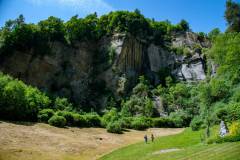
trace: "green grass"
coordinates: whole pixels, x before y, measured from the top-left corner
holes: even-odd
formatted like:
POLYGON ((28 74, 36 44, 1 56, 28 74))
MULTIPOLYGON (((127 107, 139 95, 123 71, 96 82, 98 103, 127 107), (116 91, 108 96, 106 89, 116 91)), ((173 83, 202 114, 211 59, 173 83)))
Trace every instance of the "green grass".
MULTIPOLYGON (((122 148, 102 157, 101 160, 161 160, 201 160, 240 160, 240 142, 230 143, 216 144, 208 145, 201 143, 201 136, 204 131, 197 131, 193 132, 188 128, 181 134, 163 137, 158 138, 154 143, 150 143, 146 144, 144 142, 135 144, 122 148), (180 149, 179 151, 157 154, 152 153, 165 149, 174 149, 180 149)), ((216 126, 212 131, 212 133, 216 132, 216 126)))

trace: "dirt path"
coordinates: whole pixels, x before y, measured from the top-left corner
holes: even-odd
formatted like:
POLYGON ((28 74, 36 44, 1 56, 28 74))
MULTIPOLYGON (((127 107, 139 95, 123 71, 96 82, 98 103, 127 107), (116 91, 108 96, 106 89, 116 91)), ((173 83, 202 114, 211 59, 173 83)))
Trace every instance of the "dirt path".
POLYGON ((0 160, 92 160, 96 159, 100 156, 109 152, 115 149, 143 140, 144 134, 148 134, 152 133, 156 136, 163 136, 175 134, 180 133, 184 129, 159 129, 153 128, 146 131, 137 131, 131 130, 120 135, 115 134, 107 133, 105 129, 99 128, 69 128, 65 129, 53 127, 46 124, 36 123, 37 124, 25 123, 24 125, 18 124, 9 123, 0 121, 0 160))

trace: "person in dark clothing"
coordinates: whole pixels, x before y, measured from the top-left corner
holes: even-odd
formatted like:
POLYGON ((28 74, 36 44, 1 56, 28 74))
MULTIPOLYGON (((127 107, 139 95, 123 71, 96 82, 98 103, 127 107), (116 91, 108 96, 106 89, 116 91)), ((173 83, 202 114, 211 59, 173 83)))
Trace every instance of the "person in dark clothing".
POLYGON ((155 135, 151 134, 151 139, 153 143, 154 141, 154 136, 155 135))
POLYGON ((147 143, 148 139, 147 135, 145 135, 144 138, 145 143, 147 143))

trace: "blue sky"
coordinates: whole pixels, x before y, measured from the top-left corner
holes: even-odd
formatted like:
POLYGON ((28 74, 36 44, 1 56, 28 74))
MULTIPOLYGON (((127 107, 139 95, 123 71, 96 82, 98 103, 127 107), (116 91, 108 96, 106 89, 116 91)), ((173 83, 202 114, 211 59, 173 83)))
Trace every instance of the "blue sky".
POLYGON ((45 19, 50 16, 54 16, 59 17, 65 21, 74 15, 78 14, 81 18, 88 14, 96 11, 99 16, 113 10, 128 10, 133 11, 136 7, 140 10, 142 14, 149 18, 153 18, 156 20, 164 20, 169 19, 172 23, 176 23, 183 19, 188 21, 193 31, 200 32, 200 31, 207 32, 217 27, 224 31, 226 27, 226 23, 223 16, 224 16, 225 4, 226 0, 0 0, 0 26, 3 26, 6 20, 11 19, 15 19, 19 14, 23 14, 27 22, 37 23, 39 21, 45 19))

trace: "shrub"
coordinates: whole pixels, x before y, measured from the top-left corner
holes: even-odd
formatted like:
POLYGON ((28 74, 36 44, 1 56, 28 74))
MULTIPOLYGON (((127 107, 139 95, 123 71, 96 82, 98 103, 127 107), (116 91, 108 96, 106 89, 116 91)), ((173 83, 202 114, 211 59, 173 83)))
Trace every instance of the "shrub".
POLYGON ((115 121, 108 123, 107 127, 106 127, 108 132, 113 133, 121 134, 122 132, 121 122, 119 121, 115 121))
POLYGON ((41 122, 48 122, 48 121, 54 114, 54 113, 53 109, 45 109, 41 110, 38 114, 38 121, 41 122))
POLYGON ((227 118, 228 114, 228 112, 226 108, 221 108, 217 110, 216 113, 217 117, 221 120, 225 120, 227 118))
POLYGON ((73 120, 74 118, 73 125, 73 126, 82 127, 86 127, 87 126, 87 122, 84 116, 76 113, 77 114, 73 114, 73 120))
POLYGON ((122 128, 126 128, 131 129, 132 127, 131 122, 132 122, 134 118, 132 117, 122 117, 122 118, 118 120, 121 124, 122 128))
POLYGON ((180 110, 179 111, 170 113, 170 114, 169 118, 173 120, 175 124, 176 127, 185 127, 189 126, 189 125, 191 121, 191 117, 186 111, 180 110))
POLYGON ((101 120, 101 124, 103 127, 107 127, 107 125, 109 122, 118 120, 120 117, 118 113, 116 108, 112 108, 111 110, 106 112, 103 116, 101 120))
POLYGON ((231 135, 226 135, 228 136, 221 137, 217 136, 219 137, 208 140, 207 144, 208 142, 208 144, 217 143, 231 142, 235 142, 240 141, 240 135, 233 136, 231 135))
POLYGON ((23 82, 12 78, 1 73, 0 74, 0 116, 2 119, 11 120, 18 120, 33 121, 37 121, 37 115, 39 110, 41 109, 48 108, 50 103, 51 103, 50 99, 37 89, 33 87, 25 85, 23 82))
POLYGON ((49 124, 53 126, 60 127, 64 127, 66 124, 66 119, 62 116, 55 115, 51 117, 48 121, 49 124))
POLYGON ((190 124, 191 129, 194 131, 196 131, 200 129, 203 124, 203 120, 198 116, 197 116, 193 118, 190 124))
POLYGON ((84 116, 84 117, 86 121, 86 126, 89 127, 101 127, 101 117, 100 119, 99 115, 95 114, 87 114, 85 115, 84 116))
POLYGON ((163 128, 170 128, 175 127, 175 124, 173 120, 169 118, 154 118, 153 121, 153 125, 154 127, 163 128))
POLYGON ((61 98, 57 97, 55 100, 54 104, 54 108, 58 110, 66 110, 66 109, 70 110, 74 107, 73 106, 72 104, 68 102, 67 98, 61 98))
POLYGON ((135 117, 132 122, 131 125, 133 129, 139 130, 143 130, 147 129, 147 128, 152 126, 152 120, 148 118, 144 117, 135 117))
POLYGON ((235 136, 240 135, 240 122, 239 121, 237 122, 233 122, 230 127, 229 130, 229 132, 231 136, 235 136))
POLYGON ((229 105, 227 109, 228 109, 228 120, 232 121, 236 120, 240 120, 240 103, 233 103, 229 105))
POLYGON ((74 124, 74 114, 73 116, 74 113, 73 112, 63 111, 58 111, 56 114, 56 115, 61 116, 63 116, 66 120, 67 125, 71 126, 72 125, 74 124))

